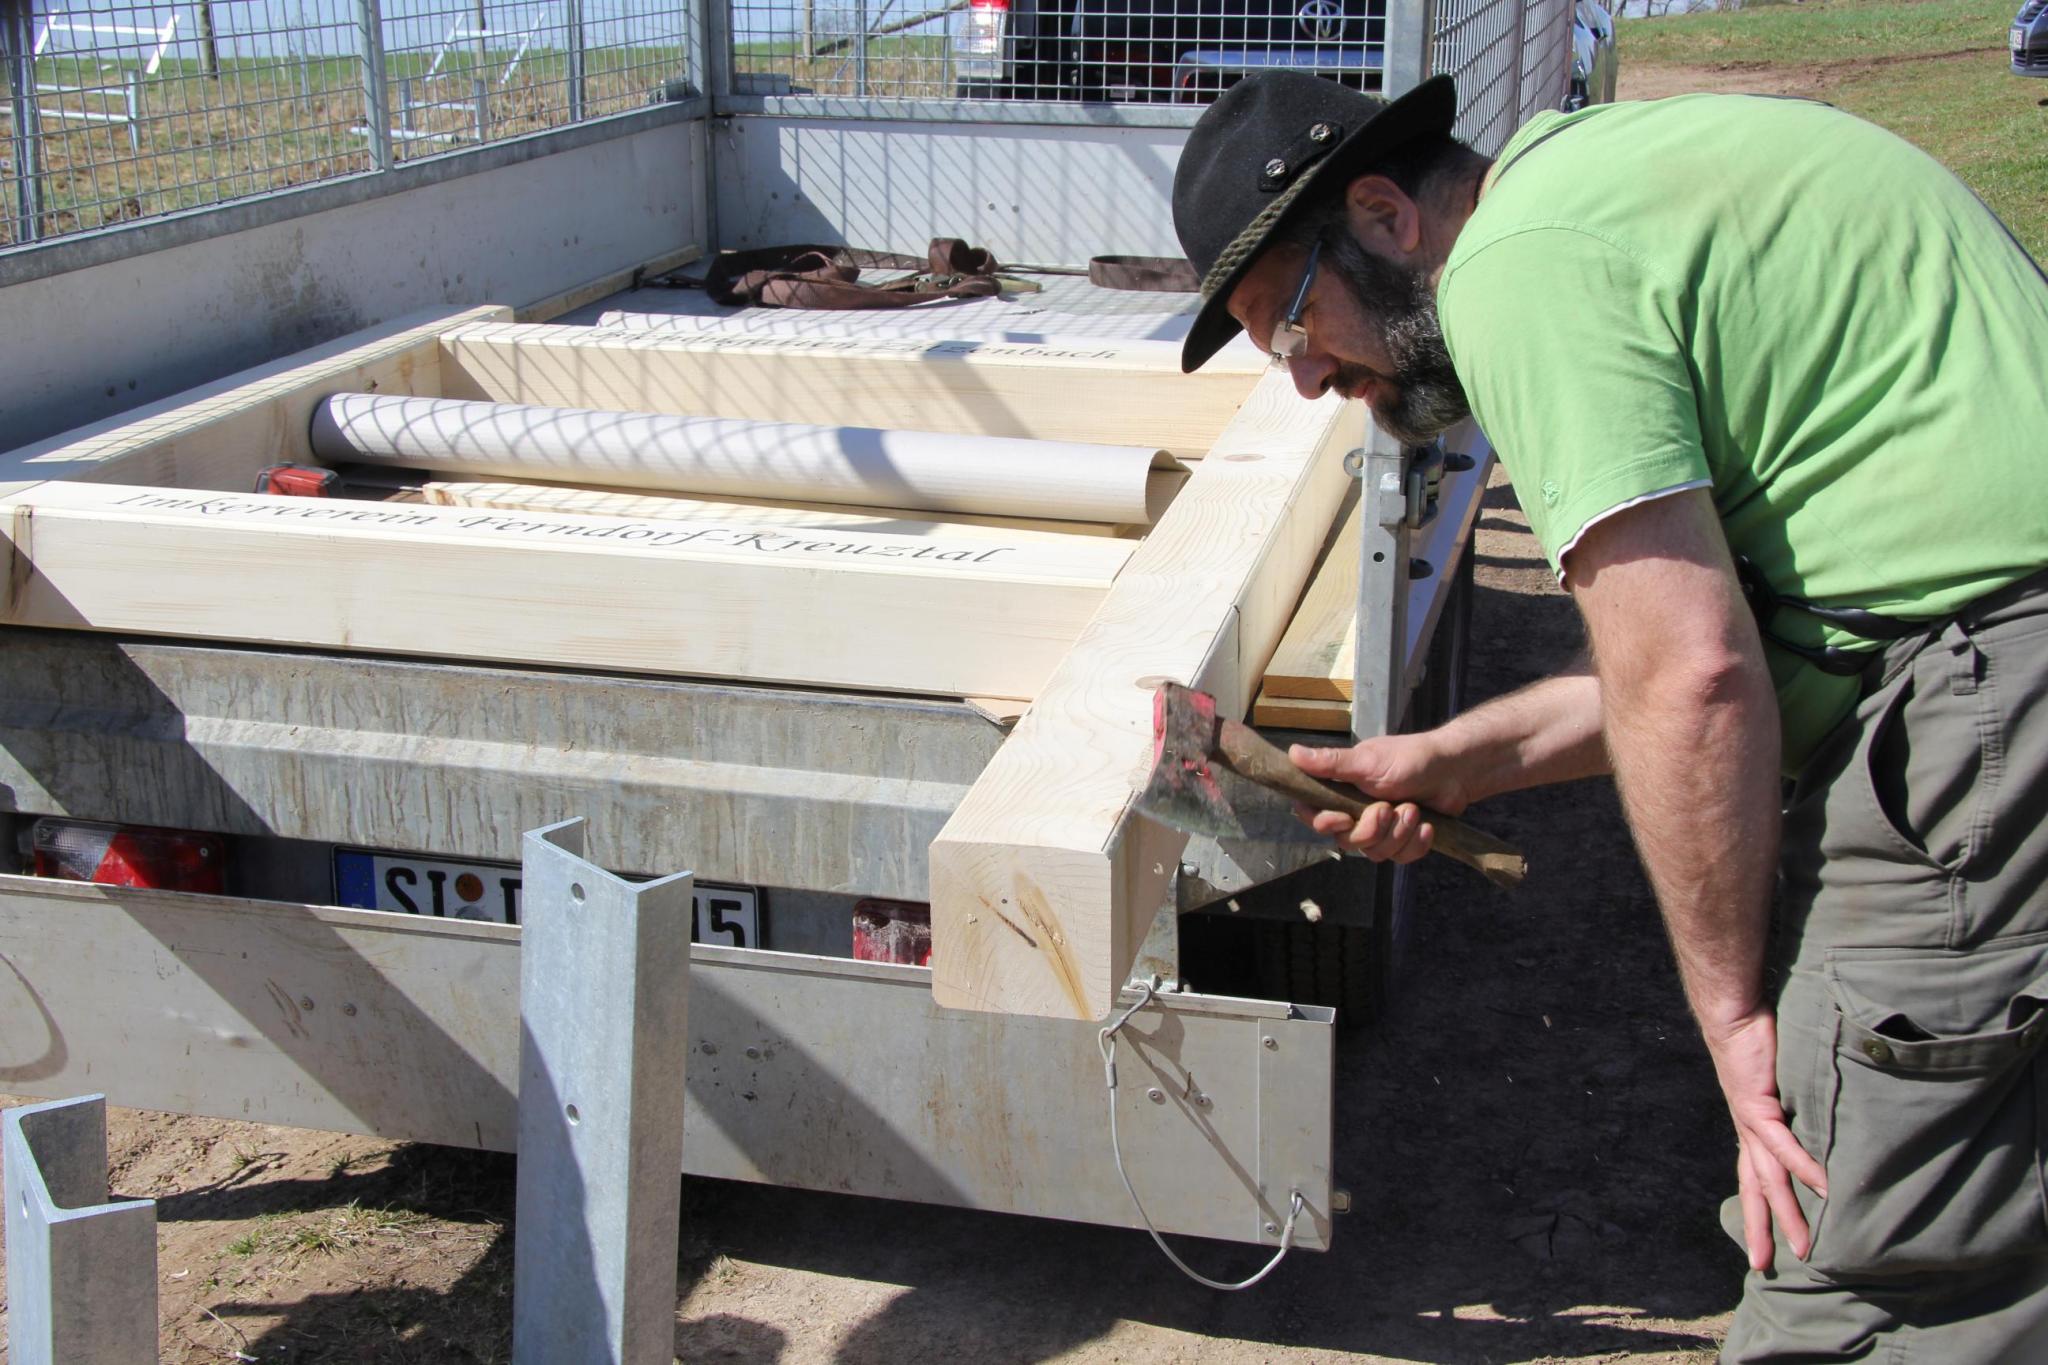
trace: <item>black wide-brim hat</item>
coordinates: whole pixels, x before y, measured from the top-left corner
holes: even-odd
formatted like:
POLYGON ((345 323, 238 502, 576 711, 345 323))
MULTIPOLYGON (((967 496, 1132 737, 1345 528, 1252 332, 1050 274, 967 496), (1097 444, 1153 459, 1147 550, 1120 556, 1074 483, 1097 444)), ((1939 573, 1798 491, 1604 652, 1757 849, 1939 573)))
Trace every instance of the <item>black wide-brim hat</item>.
POLYGON ((1182 371, 1196 370, 1243 329, 1225 307, 1233 290, 1267 246, 1301 214, 1370 170, 1375 162, 1417 137, 1450 134, 1458 112, 1455 88, 1450 76, 1435 76, 1390 101, 1357 92, 1328 79, 1301 72, 1271 71, 1249 75, 1225 92, 1192 129, 1177 166, 1173 191, 1173 222, 1182 247, 1201 279, 1202 306, 1183 345, 1182 371))

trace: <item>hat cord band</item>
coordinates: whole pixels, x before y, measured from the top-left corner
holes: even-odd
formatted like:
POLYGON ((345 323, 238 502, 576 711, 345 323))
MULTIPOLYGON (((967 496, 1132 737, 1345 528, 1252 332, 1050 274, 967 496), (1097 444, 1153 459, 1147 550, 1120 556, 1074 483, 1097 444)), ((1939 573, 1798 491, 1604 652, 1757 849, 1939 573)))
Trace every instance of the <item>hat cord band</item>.
POLYGON ((1301 194, 1312 177, 1304 174, 1289 185, 1252 219, 1248 225, 1227 245, 1202 280, 1201 296, 1206 300, 1214 296, 1231 274, 1255 253, 1261 240, 1274 223, 1301 194))

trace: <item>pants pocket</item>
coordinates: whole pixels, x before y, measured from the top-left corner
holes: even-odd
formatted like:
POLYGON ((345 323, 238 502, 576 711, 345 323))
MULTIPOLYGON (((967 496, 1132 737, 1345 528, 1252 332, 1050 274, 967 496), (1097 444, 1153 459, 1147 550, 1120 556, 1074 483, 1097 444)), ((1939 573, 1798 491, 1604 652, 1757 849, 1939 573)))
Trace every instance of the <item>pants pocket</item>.
POLYGON ((1864 758, 1868 797, 1885 832, 1908 861, 1960 872, 1975 851, 1976 825, 1984 793, 1985 759, 1982 728, 1985 699, 1975 687, 1975 646, 1965 639, 1962 657, 1938 646, 1916 659, 1874 727, 1864 758), (1967 681, 1963 691, 1952 685, 1958 677, 1967 681))
POLYGON ((2048 933, 1961 952, 1933 949, 1832 949, 1827 954, 1825 977, 1836 1011, 1831 1074, 1821 1077, 1828 1116, 1823 1154, 1830 1192, 1815 1223, 1811 1265, 1832 1276, 1886 1275, 1989 1264, 2016 1254, 2048 1250, 2048 1206, 2042 1176, 2042 1041, 2048 1030, 2048 933))

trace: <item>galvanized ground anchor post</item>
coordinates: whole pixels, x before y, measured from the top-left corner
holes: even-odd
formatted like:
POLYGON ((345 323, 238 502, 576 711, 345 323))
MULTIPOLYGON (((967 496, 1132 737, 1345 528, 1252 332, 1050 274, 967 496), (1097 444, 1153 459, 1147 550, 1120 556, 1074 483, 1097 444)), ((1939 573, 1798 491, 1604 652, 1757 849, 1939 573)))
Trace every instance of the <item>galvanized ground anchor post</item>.
POLYGON ((8 1334, 13 1365, 139 1365, 157 1360, 158 1304, 155 1201, 109 1201, 104 1094, 11 1108, 0 1116, 0 1148, 4 1148, 8 1334))
POLYGON ((572 820, 525 834, 522 865, 521 1056, 518 1108, 513 1357, 515 1365, 669 1365, 673 1358, 693 875, 685 872, 642 884, 628 883, 582 859, 584 821, 572 820))

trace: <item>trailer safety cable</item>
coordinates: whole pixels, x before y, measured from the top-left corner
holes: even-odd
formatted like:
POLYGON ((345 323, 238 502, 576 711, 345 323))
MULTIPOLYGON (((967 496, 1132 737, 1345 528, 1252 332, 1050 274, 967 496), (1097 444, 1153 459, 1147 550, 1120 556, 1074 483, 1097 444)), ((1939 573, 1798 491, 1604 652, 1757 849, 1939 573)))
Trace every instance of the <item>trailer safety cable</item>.
POLYGON ((1249 1278, 1233 1283, 1217 1281, 1196 1272, 1169 1247, 1143 1207, 1125 1167, 1118 1131, 1116 1096, 1118 1080, 1115 1058, 1116 1036, 1139 1010, 1156 998, 1153 983, 1143 983, 1141 998, 1111 1024, 1099 1031, 1098 1042, 1104 1060, 1109 1113, 1109 1127, 1116 1170, 1146 1231, 1167 1259, 1189 1278, 1211 1289, 1228 1292, 1241 1291, 1257 1285, 1275 1270, 1291 1249, 1298 1218, 1306 1204, 1298 1187, 1291 1191, 1288 1212, 1280 1234, 1280 1245, 1270 1260, 1249 1278))

